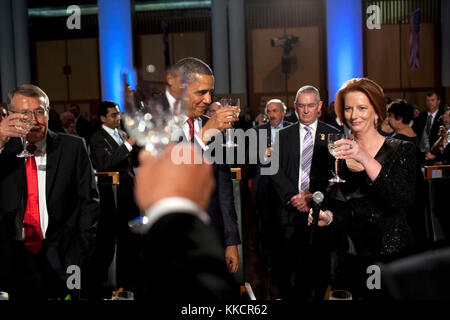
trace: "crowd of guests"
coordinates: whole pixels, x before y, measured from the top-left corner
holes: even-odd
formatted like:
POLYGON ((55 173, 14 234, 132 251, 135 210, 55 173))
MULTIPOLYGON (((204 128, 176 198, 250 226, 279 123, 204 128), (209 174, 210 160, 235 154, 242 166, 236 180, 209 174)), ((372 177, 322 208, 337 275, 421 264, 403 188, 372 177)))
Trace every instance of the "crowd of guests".
MULTIPOLYGON (((175 165, 170 159, 171 146, 157 159, 136 147, 135 139, 122 130, 119 106, 113 101, 103 101, 98 108, 99 125, 95 127, 82 116, 78 104, 60 115, 51 110, 48 96, 34 85, 22 85, 10 91, 6 107, 0 115, 0 257, 5 263, 0 264, 0 291, 7 291, 12 299, 61 299, 68 295, 74 299, 104 299, 111 295, 111 287, 106 286, 109 268, 115 256, 117 261, 117 285, 134 292, 137 299, 193 299, 221 301, 239 298, 239 288, 232 276, 239 268, 238 246, 242 237, 238 230, 231 175, 229 163, 175 165), (118 172, 120 182, 116 196, 111 188, 96 183, 95 172, 118 172), (128 221, 145 214, 151 228, 144 235, 134 234, 128 227, 128 221), (74 265, 81 268, 81 285, 69 286, 67 268, 74 265), (29 115, 33 120, 31 129, 25 129, 23 122, 29 115), (25 158, 16 156, 25 148, 33 155, 25 158)), ((266 134, 266 141, 258 141, 258 162, 243 166, 250 204, 258 217, 258 251, 264 264, 271 272, 276 298, 292 300, 322 300, 329 286, 350 291, 356 299, 384 296, 384 291, 369 291, 366 284, 368 266, 391 261, 415 251, 417 245, 426 241, 425 218, 426 187, 421 166, 439 163, 448 164, 449 109, 442 109, 439 94, 431 91, 426 98, 427 109, 415 117, 415 108, 403 100, 387 101, 382 88, 367 77, 345 82, 326 113, 318 88, 310 85, 303 86, 297 91, 293 109, 288 110, 283 101, 276 99, 262 102, 257 116, 253 119, 245 107, 237 117, 235 108, 222 106, 213 100, 214 76, 209 66, 197 58, 184 58, 167 70, 167 86, 165 92, 155 96, 165 108, 172 110, 181 98, 188 96, 186 119, 182 128, 187 147, 182 151, 204 153, 215 138, 209 129, 221 132, 232 127, 266 134), (313 194, 318 191, 325 195, 313 237, 313 194), (328 149, 328 134, 342 133, 346 136, 337 142, 333 158, 328 149), (274 174, 266 175, 263 170, 270 166, 271 159, 277 159, 279 168, 274 174), (339 175, 345 183, 329 182, 336 170, 335 159, 339 160, 339 175), (181 84, 183 76, 187 78, 186 95, 181 84)))

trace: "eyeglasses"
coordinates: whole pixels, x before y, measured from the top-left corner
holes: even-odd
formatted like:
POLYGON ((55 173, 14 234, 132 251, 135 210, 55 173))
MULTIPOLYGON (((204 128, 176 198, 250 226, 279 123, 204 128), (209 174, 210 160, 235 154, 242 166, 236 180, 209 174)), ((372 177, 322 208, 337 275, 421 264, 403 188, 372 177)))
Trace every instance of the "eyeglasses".
POLYGON ((309 104, 298 104, 296 105, 300 108, 305 108, 307 107, 308 109, 312 109, 316 107, 317 105, 317 103, 311 103, 309 104))
POLYGON ((21 114, 28 117, 32 117, 33 115, 33 113, 36 118, 42 118, 47 115, 47 110, 43 108, 37 108, 39 109, 31 110, 27 110, 17 111, 9 110, 13 113, 21 114))

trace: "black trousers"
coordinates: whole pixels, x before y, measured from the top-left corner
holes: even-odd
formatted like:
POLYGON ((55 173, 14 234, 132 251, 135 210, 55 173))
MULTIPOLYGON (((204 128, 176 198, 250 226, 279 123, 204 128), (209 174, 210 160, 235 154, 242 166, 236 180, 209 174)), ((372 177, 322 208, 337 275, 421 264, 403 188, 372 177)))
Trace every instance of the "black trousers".
POLYGON ((69 292, 65 282, 50 265, 46 256, 47 249, 44 241, 44 245, 35 256, 26 249, 24 241, 14 241, 13 246, 12 277, 8 291, 11 300, 19 301, 20 300, 40 300, 44 301, 53 299, 64 298, 69 292))

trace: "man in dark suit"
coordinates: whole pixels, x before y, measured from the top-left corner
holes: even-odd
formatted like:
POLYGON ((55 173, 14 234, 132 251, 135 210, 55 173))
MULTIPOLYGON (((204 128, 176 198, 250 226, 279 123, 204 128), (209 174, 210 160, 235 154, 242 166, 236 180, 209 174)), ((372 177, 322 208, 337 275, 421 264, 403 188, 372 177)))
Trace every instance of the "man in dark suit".
POLYGON ((325 194, 326 189, 331 172, 326 137, 328 133, 338 133, 337 129, 318 120, 322 103, 319 92, 314 86, 304 86, 297 91, 295 105, 300 121, 279 131, 279 139, 273 148, 273 159, 279 159, 279 171, 271 177, 279 197, 277 210, 279 216, 282 233, 282 243, 281 255, 283 269, 281 273, 280 289, 282 296, 304 299, 323 299, 329 278, 330 270, 330 254, 327 248, 326 230, 321 234, 317 233, 313 243, 314 247, 310 248, 308 242, 307 214, 311 207, 312 193, 319 191, 325 194))
POLYGON ((139 215, 139 210, 135 204, 133 191, 134 185, 134 168, 137 164, 135 141, 133 137, 128 138, 127 133, 119 129, 121 116, 118 105, 111 101, 104 101, 99 105, 98 116, 102 123, 101 127, 91 136, 90 147, 94 168, 100 172, 119 172, 119 185, 117 195, 117 210, 102 210, 109 207, 114 198, 108 197, 108 191, 101 188, 101 211, 94 255, 93 265, 98 272, 96 280, 105 280, 109 266, 113 258, 115 245, 117 241, 117 286, 133 291, 134 275, 133 269, 137 256, 138 236, 132 233, 128 227, 128 222, 139 215))
POLYGON ((70 107, 70 112, 72 112, 75 118, 75 123, 76 131, 78 135, 85 139, 86 143, 90 141, 90 136, 93 134, 94 130, 94 126, 80 114, 80 106, 76 104, 72 104, 70 107))
MULTIPOLYGON (((199 59, 193 58, 184 58, 179 61, 167 71, 167 81, 168 85, 163 100, 163 105, 173 110, 175 104, 185 95, 187 96, 186 117, 183 127, 183 134, 187 140, 192 142, 203 151, 208 150, 208 144, 218 132, 230 127, 237 118, 235 114, 235 108, 219 108, 211 118, 203 115, 207 106, 211 104, 214 85, 214 76, 209 66, 199 59), (184 71, 187 81, 186 93, 183 92, 182 83, 183 73, 184 71)), ((216 180, 216 188, 212 194, 210 204, 207 211, 211 219, 211 223, 215 228, 225 248, 225 259, 230 272, 235 273, 239 264, 238 245, 240 241, 237 223, 237 217, 234 205, 234 200, 230 168, 229 165, 214 163, 213 168, 214 176, 216 180)))
MULTIPOLYGON (((174 164, 171 158, 173 146, 168 146, 157 160, 144 150, 140 155, 141 165, 136 177, 136 200, 141 209, 146 211, 149 228, 144 236, 141 256, 142 262, 136 267, 142 275, 137 297, 140 301, 149 302, 161 301, 165 307, 168 301, 219 302, 239 300, 239 289, 224 264, 222 247, 214 229, 209 224, 211 218, 205 211, 208 206, 214 186, 212 167, 204 162, 197 164, 174 164)), ((182 152, 194 152, 192 145, 186 145, 182 152)))
POLYGON ((267 163, 270 159, 271 149, 272 145, 279 130, 292 124, 283 120, 286 113, 286 106, 280 99, 271 99, 266 104, 265 112, 270 122, 252 128, 256 131, 257 142, 254 152, 258 152, 258 161, 256 165, 250 165, 249 174, 249 184, 251 189, 254 189, 255 199, 255 205, 258 215, 259 251, 268 269, 272 264, 272 253, 274 249, 276 226, 276 214, 274 211, 273 197, 275 196, 275 191, 268 175, 261 174, 261 168, 269 166, 267 163), (266 136, 266 142, 264 150, 259 150, 260 140, 266 136), (264 158, 264 164, 260 159, 262 154, 264 158))
POLYGON ((75 136, 55 133, 48 130, 49 99, 41 89, 33 85, 22 85, 10 91, 8 98, 9 115, 0 124, 0 290, 9 292, 11 299, 49 299, 64 298, 68 293, 74 298, 79 297, 79 290, 84 278, 84 267, 92 252, 98 216, 98 193, 90 160, 83 139, 75 136), (28 143, 26 149, 33 155, 25 158, 16 156, 23 150, 21 139, 26 136, 28 143), (27 116, 32 118, 32 127, 28 132, 23 121, 27 116), (69 270, 76 270, 74 276, 76 280, 72 282, 70 277, 74 271, 69 270))
POLYGON ((418 137, 420 150, 423 155, 423 164, 427 165, 431 165, 436 157, 430 151, 434 144, 439 139, 439 128, 442 124, 442 115, 445 111, 440 108, 440 98, 439 94, 433 91, 429 91, 426 96, 426 102, 427 110, 420 113, 419 116, 414 123, 413 128, 418 137))

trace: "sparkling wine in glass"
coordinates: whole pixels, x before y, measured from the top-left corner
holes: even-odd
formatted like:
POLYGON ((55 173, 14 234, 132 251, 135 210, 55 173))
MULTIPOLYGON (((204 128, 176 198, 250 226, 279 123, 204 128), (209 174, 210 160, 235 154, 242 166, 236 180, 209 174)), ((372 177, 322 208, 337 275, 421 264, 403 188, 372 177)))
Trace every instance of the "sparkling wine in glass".
MULTIPOLYGON (((14 126, 18 129, 25 130, 28 134, 29 130, 33 127, 33 115, 32 111, 26 111, 24 112, 20 112, 24 117, 18 120, 22 123, 21 124, 20 126, 14 126)), ((30 153, 29 153, 27 149, 28 144, 29 144, 27 139, 25 135, 22 139, 23 147, 23 149, 21 153, 17 154, 17 157, 22 158, 26 158, 32 156, 34 155, 30 153)))
POLYGON ((335 154, 335 150, 338 146, 335 144, 337 140, 345 139, 345 135, 344 134, 340 134, 330 133, 332 134, 328 134, 328 150, 330 154, 334 157, 335 157, 335 169, 333 178, 330 179, 329 182, 338 183, 342 183, 346 181, 338 176, 339 159, 336 158, 335 154))
MULTIPOLYGON (((223 98, 225 99, 221 99, 221 104, 223 108, 230 107, 234 107, 239 109, 235 112, 237 118, 238 116, 239 118, 240 110, 240 99, 238 98, 223 98)), ((236 147, 239 145, 235 143, 234 142, 233 140, 234 136, 234 129, 232 128, 227 128, 225 134, 226 140, 223 146, 229 148, 236 147)))

